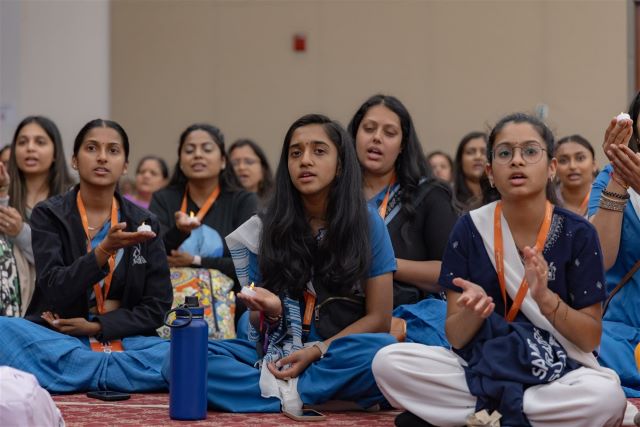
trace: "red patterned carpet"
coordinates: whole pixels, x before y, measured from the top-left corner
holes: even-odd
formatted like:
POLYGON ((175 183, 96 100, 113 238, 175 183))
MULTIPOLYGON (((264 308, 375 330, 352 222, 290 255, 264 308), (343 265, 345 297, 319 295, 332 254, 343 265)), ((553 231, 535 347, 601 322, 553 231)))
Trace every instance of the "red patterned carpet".
MULTIPOLYGON (((289 427, 299 427, 303 424, 290 419, 281 414, 233 414, 209 411, 207 419, 195 422, 179 421, 170 420, 168 412, 168 394, 133 394, 129 400, 117 402, 105 402, 86 397, 84 393, 71 395, 60 395, 52 397, 61 411, 67 427, 90 426, 94 427, 127 426, 217 426, 238 427, 242 426, 289 427)), ((371 427, 393 426, 393 421, 398 412, 394 411, 368 412, 325 412, 327 417, 324 421, 311 424, 312 425, 334 426, 371 427)))
MULTIPOLYGON (((67 427, 90 426, 94 427, 127 426, 221 426, 235 427, 246 426, 283 427, 301 427, 300 423, 292 420, 281 414, 233 414, 209 411, 207 420, 194 422, 176 421, 170 419, 168 413, 168 394, 134 394, 129 400, 117 402, 104 402, 86 397, 84 394, 54 396, 54 400, 62 413, 67 427)), ((368 412, 323 412, 328 416, 324 421, 311 424, 313 425, 353 427, 361 426, 372 427, 393 426, 393 421, 398 412, 394 411, 368 412)), ((636 407, 640 408, 640 399, 629 399, 636 407)))

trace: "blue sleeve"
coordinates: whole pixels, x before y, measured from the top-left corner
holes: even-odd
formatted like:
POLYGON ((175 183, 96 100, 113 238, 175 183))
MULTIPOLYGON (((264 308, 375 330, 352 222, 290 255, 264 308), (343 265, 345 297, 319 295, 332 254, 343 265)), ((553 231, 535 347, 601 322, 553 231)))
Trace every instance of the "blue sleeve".
POLYGON ((371 252, 371 265, 368 277, 371 278, 390 272, 396 272, 396 261, 390 237, 388 231, 384 222, 375 209, 368 207, 369 217, 369 233, 371 252))
POLYGON ((610 178, 610 173, 612 170, 612 166, 609 164, 601 171, 593 182, 588 205, 588 216, 590 217, 595 214, 598 208, 601 195, 601 193, 607 186, 609 182, 610 178))
POLYGON ((440 275, 438 283, 445 288, 457 292, 461 293, 462 289, 452 284, 452 280, 457 277, 470 280, 469 263, 469 252, 470 238, 473 232, 468 228, 472 225, 470 215, 466 214, 458 219, 452 231, 444 253, 443 258, 440 275))
POLYGON ((572 257, 566 268, 566 272, 567 288, 569 292, 569 302, 574 309, 581 309, 606 300, 606 293, 604 271, 602 254, 596 230, 591 224, 585 222, 579 226, 575 233, 573 240, 572 257))

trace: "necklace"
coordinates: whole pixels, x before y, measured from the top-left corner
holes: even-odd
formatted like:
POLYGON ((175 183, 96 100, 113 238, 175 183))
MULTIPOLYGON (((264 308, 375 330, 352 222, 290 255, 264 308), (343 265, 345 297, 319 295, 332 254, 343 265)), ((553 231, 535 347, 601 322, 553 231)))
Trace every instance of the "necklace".
POLYGON ((87 229, 91 231, 94 231, 102 228, 102 227, 109 217, 106 217, 99 226, 91 226, 87 224, 87 229))

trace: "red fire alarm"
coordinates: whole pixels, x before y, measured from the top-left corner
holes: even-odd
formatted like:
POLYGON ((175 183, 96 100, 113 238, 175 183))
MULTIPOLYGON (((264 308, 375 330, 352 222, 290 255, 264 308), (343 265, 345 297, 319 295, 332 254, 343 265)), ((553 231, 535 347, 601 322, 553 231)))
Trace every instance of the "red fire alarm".
POLYGON ((306 50, 306 35, 302 33, 295 33, 293 37, 293 50, 296 52, 305 52, 306 50))

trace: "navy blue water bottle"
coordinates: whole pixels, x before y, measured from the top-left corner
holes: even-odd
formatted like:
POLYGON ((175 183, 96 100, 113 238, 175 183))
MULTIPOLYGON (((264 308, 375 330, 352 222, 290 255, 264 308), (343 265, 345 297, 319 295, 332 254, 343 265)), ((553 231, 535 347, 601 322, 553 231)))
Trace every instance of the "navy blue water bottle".
POLYGON ((207 360, 208 326, 204 318, 204 308, 200 306, 197 296, 186 296, 185 304, 172 310, 177 315, 171 325, 170 364, 170 418, 178 420, 201 420, 207 418, 207 360))

